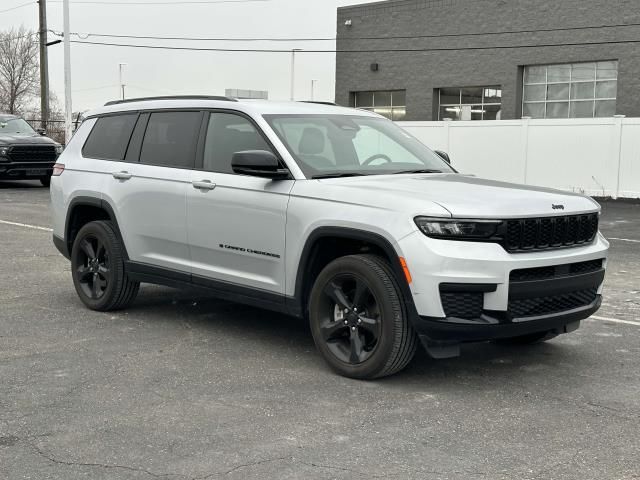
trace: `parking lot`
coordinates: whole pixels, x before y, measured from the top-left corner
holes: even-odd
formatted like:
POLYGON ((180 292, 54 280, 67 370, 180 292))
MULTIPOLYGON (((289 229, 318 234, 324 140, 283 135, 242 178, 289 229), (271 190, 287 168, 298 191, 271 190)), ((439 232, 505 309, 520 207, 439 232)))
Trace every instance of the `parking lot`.
POLYGON ((52 246, 48 215, 48 191, 35 182, 0 182, 0 475, 7 479, 143 479, 350 478, 447 479, 631 479, 640 477, 640 204, 605 202, 601 228, 612 244, 603 308, 577 332, 538 346, 510 347, 487 344, 465 346, 459 359, 435 361, 420 352, 409 368, 394 377, 374 382, 355 381, 333 375, 316 352, 307 325, 291 318, 167 288, 144 286, 132 309, 107 315, 84 309, 73 288, 68 263, 52 246))

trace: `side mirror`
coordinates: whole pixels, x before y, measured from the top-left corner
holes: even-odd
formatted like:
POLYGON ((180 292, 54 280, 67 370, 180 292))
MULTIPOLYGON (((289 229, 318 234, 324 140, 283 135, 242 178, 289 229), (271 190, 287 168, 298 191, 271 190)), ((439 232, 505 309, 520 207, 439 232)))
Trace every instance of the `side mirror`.
POLYGON ((434 152, 439 156, 446 162, 451 165, 451 161, 449 156, 446 152, 437 150, 434 152))
POLYGON ((40 128, 35 131, 42 136, 46 136, 47 133, 45 129, 40 128))
POLYGON ((249 151, 243 151, 234 153, 232 159, 232 168, 235 173, 245 175, 255 176, 263 178, 268 178, 276 180, 290 179, 290 174, 288 170, 281 168, 281 164, 279 160, 273 153, 262 150, 251 150, 249 151))

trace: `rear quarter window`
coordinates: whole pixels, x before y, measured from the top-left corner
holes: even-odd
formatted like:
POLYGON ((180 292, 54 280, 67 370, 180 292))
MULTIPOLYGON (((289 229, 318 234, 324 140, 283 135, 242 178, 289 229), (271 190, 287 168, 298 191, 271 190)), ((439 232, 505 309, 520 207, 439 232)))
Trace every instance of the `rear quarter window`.
POLYGON ((92 158, 121 161, 125 158, 126 150, 139 114, 131 114, 115 115, 99 118, 96 122, 83 148, 83 156, 92 158))

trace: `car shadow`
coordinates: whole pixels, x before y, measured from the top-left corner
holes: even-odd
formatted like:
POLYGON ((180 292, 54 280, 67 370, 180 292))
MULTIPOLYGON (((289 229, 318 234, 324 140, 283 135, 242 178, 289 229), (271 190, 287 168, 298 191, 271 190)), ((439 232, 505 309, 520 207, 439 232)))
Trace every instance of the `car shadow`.
POLYGON ((41 183, 37 180, 8 180, 4 179, 0 181, 0 189, 13 189, 17 190, 40 189, 44 189, 41 183))
MULTIPOLYGON (((493 383, 498 388, 507 388, 507 383, 520 389, 519 384, 531 381, 542 382, 551 374, 555 377, 569 374, 581 365, 582 349, 572 345, 562 345, 553 341, 534 345, 516 346, 501 345, 487 342, 463 345, 461 357, 444 360, 433 360, 420 346, 414 359, 404 371, 392 376, 372 382, 390 389, 403 388, 408 384, 415 384, 421 387, 433 383, 441 388, 466 389, 470 387, 481 389, 493 383)), ((226 340, 258 344, 262 349, 275 350, 283 357, 290 356, 292 362, 298 361, 301 355, 316 351, 308 324, 303 320, 289 316, 209 297, 197 291, 183 291, 153 286, 144 286, 138 298, 128 311, 144 317, 146 321, 187 321, 191 328, 197 328, 214 338, 223 332, 226 340)), ((318 364, 329 373, 329 367, 323 366, 318 352, 318 364)))

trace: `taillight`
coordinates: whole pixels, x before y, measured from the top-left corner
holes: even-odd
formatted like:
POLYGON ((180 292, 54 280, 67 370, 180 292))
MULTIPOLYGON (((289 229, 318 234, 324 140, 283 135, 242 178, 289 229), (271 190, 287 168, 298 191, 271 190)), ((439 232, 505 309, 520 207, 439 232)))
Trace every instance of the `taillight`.
POLYGON ((64 164, 55 163, 53 167, 53 171, 52 176, 59 176, 64 172, 65 166, 64 164))

